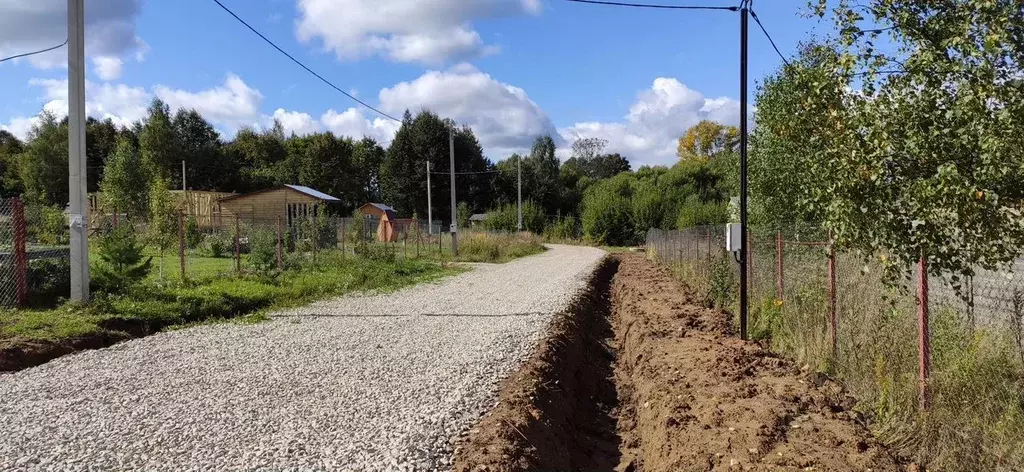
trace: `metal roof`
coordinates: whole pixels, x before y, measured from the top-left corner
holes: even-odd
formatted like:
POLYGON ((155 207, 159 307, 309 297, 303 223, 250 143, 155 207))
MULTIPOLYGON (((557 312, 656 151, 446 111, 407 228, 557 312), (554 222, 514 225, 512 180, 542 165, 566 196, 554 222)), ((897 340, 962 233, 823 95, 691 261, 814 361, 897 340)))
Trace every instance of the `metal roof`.
POLYGON ((477 213, 479 214, 474 214, 468 219, 471 221, 482 221, 486 220, 488 215, 485 213, 477 213))
POLYGON ((316 190, 309 187, 298 185, 286 184, 285 186, 291 189, 310 196, 321 200, 328 201, 341 201, 337 198, 332 196, 316 190))
POLYGON ((379 203, 374 203, 370 202, 366 204, 373 206, 382 211, 386 212, 391 211, 389 212, 394 212, 393 208, 387 205, 379 203))

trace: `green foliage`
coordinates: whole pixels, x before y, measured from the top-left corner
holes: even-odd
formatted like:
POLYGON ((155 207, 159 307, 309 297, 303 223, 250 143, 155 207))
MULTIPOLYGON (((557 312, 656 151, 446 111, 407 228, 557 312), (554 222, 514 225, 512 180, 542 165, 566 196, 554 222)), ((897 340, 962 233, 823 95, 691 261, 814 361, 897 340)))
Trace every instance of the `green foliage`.
POLYGON ((107 159, 100 185, 104 200, 103 204, 109 212, 125 213, 131 217, 140 217, 148 214, 148 201, 149 181, 138 150, 133 140, 125 135, 117 140, 116 150, 107 159))
POLYGON ((709 279, 707 299, 710 306, 716 307, 721 309, 730 306, 734 301, 737 284, 731 263, 726 257, 718 257, 712 262, 709 279))
MULTIPOLYGON (((495 231, 512 232, 516 232, 518 228, 518 206, 515 204, 500 205, 499 207, 488 212, 484 225, 488 229, 495 231)), ((535 234, 541 234, 544 230, 546 217, 543 213, 543 209, 538 205, 531 201, 524 201, 522 206, 523 218, 523 230, 531 232, 535 234)))
POLYGON ((579 220, 573 217, 562 217, 555 220, 545 228, 544 235, 546 239, 554 241, 573 241, 578 240, 582 235, 579 220))
POLYGON ((34 307, 45 307, 58 305, 62 300, 67 298, 70 292, 70 258, 50 258, 29 261, 27 269, 28 305, 34 307))
POLYGON ((20 179, 24 188, 24 197, 27 202, 48 205, 55 205, 63 208, 68 202, 68 194, 69 190, 67 124, 58 122, 57 118, 47 110, 39 114, 39 121, 33 125, 23 151, 18 158, 20 179))
POLYGON ((148 109, 148 116, 144 121, 138 135, 141 159, 147 174, 160 179, 165 179, 165 187, 181 167, 178 155, 180 148, 176 131, 172 122, 169 106, 158 98, 154 98, 148 109))
POLYGON ((198 248, 202 242, 204 238, 203 234, 200 230, 196 217, 193 215, 188 215, 185 219, 185 236, 187 247, 191 249, 198 248))
POLYGON ((206 235, 202 241, 202 247, 204 251, 208 256, 216 258, 223 257, 231 251, 234 243, 233 238, 224 232, 219 231, 215 231, 206 235))
POLYGON ((465 228, 469 227, 469 219, 472 214, 472 212, 468 204, 464 201, 458 203, 456 210, 456 220, 459 228, 465 228))
POLYGON ((265 228, 253 228, 247 231, 249 251, 246 257, 246 262, 251 269, 258 274, 263 275, 269 275, 276 269, 277 239, 276 232, 265 228))
POLYGON ((632 193, 632 177, 627 175, 621 175, 614 178, 600 182, 588 188, 582 203, 582 213, 581 217, 583 232, 586 237, 599 244, 616 245, 629 245, 635 243, 638 239, 633 222, 631 199, 632 193))
POLYGON ((537 236, 526 234, 519 234, 499 235, 480 233, 469 233, 460 239, 458 260, 469 262, 488 262, 495 263, 506 262, 513 259, 542 252, 544 248, 537 236))
POLYGON ((729 222, 728 208, 725 202, 702 202, 695 198, 690 197, 678 210, 677 229, 683 229, 695 226, 712 225, 719 225, 729 222))
POLYGON ((151 267, 151 258, 144 258, 143 253, 144 246, 137 240, 133 228, 129 225, 121 225, 99 239, 97 252, 99 260, 92 269, 92 276, 98 288, 109 293, 122 293, 147 276, 151 267))
POLYGON ((69 244, 69 236, 67 217, 61 207, 30 203, 25 206, 26 223, 29 241, 45 245, 64 245, 69 244))

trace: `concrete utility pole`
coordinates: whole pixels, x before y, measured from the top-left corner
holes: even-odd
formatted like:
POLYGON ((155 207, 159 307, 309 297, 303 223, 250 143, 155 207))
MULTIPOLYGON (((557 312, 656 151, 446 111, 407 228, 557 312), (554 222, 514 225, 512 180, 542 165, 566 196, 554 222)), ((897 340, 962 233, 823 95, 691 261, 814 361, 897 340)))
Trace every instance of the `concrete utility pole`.
POLYGON ((449 128, 449 135, 450 160, 451 192, 451 224, 450 228, 452 239, 452 249, 453 255, 458 255, 457 224, 455 178, 455 164, 454 141, 453 129, 449 128))
POLYGON ((517 156, 517 171, 518 175, 517 182, 517 198, 518 220, 517 229, 520 233, 523 229, 522 202, 521 173, 521 166, 522 156, 517 156))
POLYGON ((182 166, 181 170, 182 182, 182 191, 186 191, 187 190, 186 181, 186 165, 185 160, 181 161, 182 166))
POLYGON ((430 163, 428 160, 426 164, 427 172, 427 179, 428 213, 428 235, 432 235, 432 210, 431 191, 430 168, 430 163))
POLYGON ((89 301, 89 269, 87 223, 84 206, 87 199, 86 190, 86 183, 85 82, 84 25, 84 0, 68 0, 68 88, 69 108, 68 112, 69 126, 68 147, 69 169, 69 214, 71 283, 70 296, 71 301, 84 302, 89 301))

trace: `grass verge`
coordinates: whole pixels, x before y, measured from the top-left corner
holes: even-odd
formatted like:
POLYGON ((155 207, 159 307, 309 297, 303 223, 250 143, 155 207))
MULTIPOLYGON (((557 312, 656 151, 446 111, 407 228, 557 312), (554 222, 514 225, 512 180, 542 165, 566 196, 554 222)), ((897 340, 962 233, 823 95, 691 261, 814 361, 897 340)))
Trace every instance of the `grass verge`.
MULTIPOLYGON (((85 338, 121 339, 142 336, 164 329, 184 325, 243 317, 249 321, 259 318, 253 316, 265 311, 299 305, 321 298, 365 290, 388 291, 456 273, 462 269, 444 267, 428 261, 402 260, 378 260, 350 257, 342 259, 336 255, 324 255, 317 264, 266 276, 247 275, 234 277, 201 277, 184 281, 164 282, 148 279, 123 295, 111 296, 100 294, 87 306, 68 304, 49 310, 13 310, 0 313, 0 356, 25 348, 42 349, 49 345, 65 346, 85 338)), ((5 364, 0 370, 15 370, 5 364)))

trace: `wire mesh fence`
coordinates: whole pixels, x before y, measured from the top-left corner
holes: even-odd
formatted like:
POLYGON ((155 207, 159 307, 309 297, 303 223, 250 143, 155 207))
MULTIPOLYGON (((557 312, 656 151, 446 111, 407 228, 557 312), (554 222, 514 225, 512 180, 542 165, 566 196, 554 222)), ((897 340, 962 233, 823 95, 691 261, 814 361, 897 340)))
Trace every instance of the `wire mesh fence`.
POLYGON ((27 205, 17 198, 0 199, 0 307, 26 307, 39 305, 68 295, 70 288, 69 232, 66 223, 66 215, 61 211, 52 207, 37 205, 27 205))

